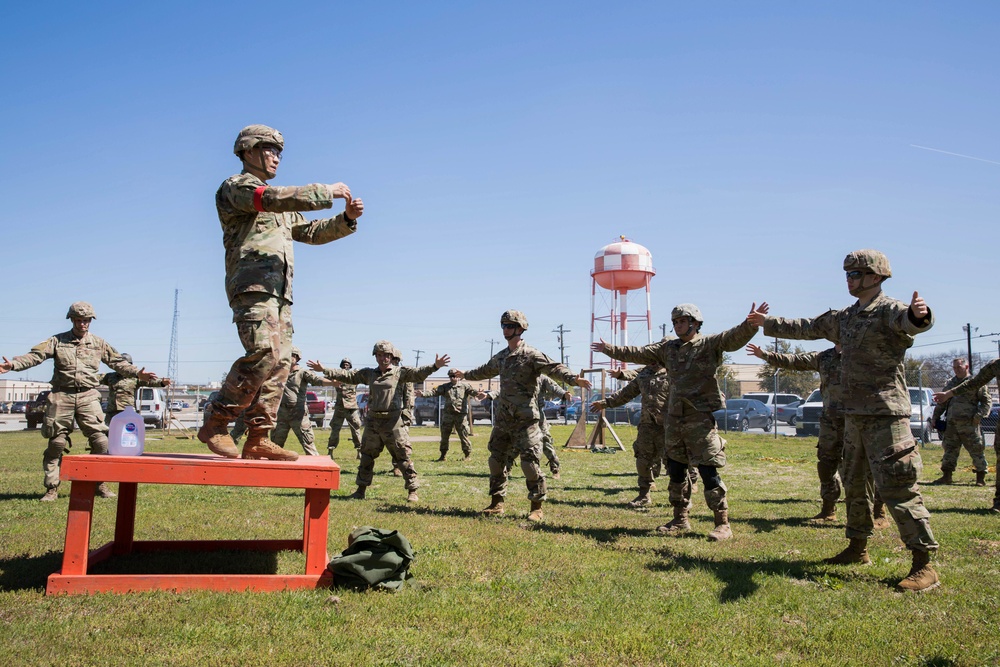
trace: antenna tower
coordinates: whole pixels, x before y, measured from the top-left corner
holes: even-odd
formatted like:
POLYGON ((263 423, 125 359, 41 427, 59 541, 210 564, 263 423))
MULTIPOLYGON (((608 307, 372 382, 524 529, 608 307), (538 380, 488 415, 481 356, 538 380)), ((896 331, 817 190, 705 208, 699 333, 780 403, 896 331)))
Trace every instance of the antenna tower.
POLYGON ((171 380, 171 389, 177 385, 178 377, 178 345, 177 341, 178 333, 178 321, 179 317, 178 302, 179 289, 175 289, 174 305, 171 335, 168 359, 167 377, 171 380))

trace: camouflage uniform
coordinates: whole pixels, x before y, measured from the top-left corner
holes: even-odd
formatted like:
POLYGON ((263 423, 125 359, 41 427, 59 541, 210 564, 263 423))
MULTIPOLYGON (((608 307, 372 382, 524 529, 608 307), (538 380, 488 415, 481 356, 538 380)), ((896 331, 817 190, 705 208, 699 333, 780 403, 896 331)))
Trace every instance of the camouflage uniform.
MULTIPOLYGON (((669 392, 664 427, 665 450, 668 459, 687 466, 720 468, 726 465, 725 441, 719 434, 712 413, 726 405, 715 374, 723 362, 723 352, 741 349, 752 339, 758 329, 746 321, 720 334, 704 335, 698 333, 687 343, 678 338, 665 339, 643 347, 605 345, 604 353, 609 357, 623 361, 665 367, 669 380, 669 392)), ((720 478, 711 489, 709 471, 701 470, 705 482, 704 497, 709 508, 716 513, 728 511, 727 488, 720 478)), ((686 474, 683 482, 675 482, 672 476, 668 489, 670 503, 675 508, 688 507, 690 479, 686 474)))
POLYGON ((440 385, 427 395, 438 397, 444 397, 444 404, 441 410, 441 432, 440 451, 442 459, 449 451, 449 439, 453 429, 458 433, 463 453, 467 457, 471 455, 472 448, 468 421, 470 412, 470 399, 475 397, 478 392, 469 383, 452 379, 454 381, 440 385))
MULTIPOLYGON (((972 377, 966 379, 957 386, 950 388, 954 395, 952 401, 961 398, 968 401, 995 378, 1000 378, 1000 359, 989 362, 972 377)), ((996 487, 993 507, 994 511, 1000 511, 1000 450, 995 442, 994 450, 997 455, 997 464, 996 487)), ((950 420, 946 432, 951 428, 950 420)))
MULTIPOLYGON (((546 376, 539 376, 538 381, 537 400, 537 406, 539 414, 539 427, 542 433, 542 452, 547 458, 550 471, 554 476, 559 474, 560 462, 555 451, 550 426, 544 412, 544 406, 546 399, 562 398, 567 390, 551 380, 546 376)), ((509 463, 513 464, 513 455, 509 463)))
POLYGON ((136 408, 136 392, 138 387, 167 387, 168 383, 166 378, 153 381, 141 381, 136 378, 126 377, 116 371, 104 375, 99 383, 108 386, 109 390, 107 405, 107 409, 105 413, 105 424, 109 425, 112 418, 128 407, 136 408))
MULTIPOLYGON (((635 469, 639 477, 639 496, 648 498, 649 490, 658 473, 659 465, 666 455, 666 441, 663 431, 664 413, 670 393, 670 380, 665 369, 657 363, 636 371, 622 370, 619 380, 628 380, 628 384, 604 399, 604 404, 610 408, 616 408, 627 403, 637 396, 642 396, 642 411, 639 416, 639 426, 636 430, 635 441, 632 445, 632 451, 635 456, 635 469)), ((697 475, 696 468, 690 467, 690 471, 697 475)), ((686 497, 690 502, 690 493, 686 493, 686 497)), ((639 501, 638 497, 633 503, 639 501)))
POLYGON ((922 466, 920 455, 909 428, 911 406, 904 379, 903 359, 916 334, 929 330, 934 322, 930 312, 920 321, 914 320, 908 305, 879 292, 865 307, 858 302, 845 309, 829 311, 815 318, 791 319, 766 317, 764 335, 795 339, 825 339, 841 344, 843 404, 845 419, 844 440, 846 467, 847 538, 867 540, 873 532, 872 499, 866 492, 867 471, 870 466, 875 486, 896 522, 902 541, 912 551, 928 552, 938 548, 929 525, 929 513, 923 503, 917 482, 922 466))
POLYGON ((328 443, 328 450, 330 454, 339 444, 342 426, 346 420, 349 427, 356 451, 361 449, 361 421, 357 401, 357 386, 344 383, 337 388, 337 394, 333 413, 330 425, 331 431, 328 443))
POLYGON ((318 452, 314 445, 314 434, 310 417, 308 412, 307 389, 309 385, 322 385, 327 383, 323 377, 305 368, 297 367, 290 372, 286 382, 282 399, 270 438, 276 445, 283 447, 290 430, 296 434, 306 455, 317 456, 318 452))
POLYGON ((539 465, 542 446, 542 433, 539 423, 540 418, 536 397, 539 376, 544 374, 569 384, 576 384, 577 376, 569 369, 523 341, 512 351, 506 346, 485 364, 464 373, 464 378, 471 381, 484 380, 500 375, 500 393, 494 404, 494 423, 489 442, 490 496, 505 498, 509 474, 508 461, 512 460, 515 451, 520 455, 521 467, 525 477, 529 501, 545 501, 546 491, 545 477, 539 465))
POLYGON ((47 407, 41 430, 43 437, 48 438, 48 445, 43 454, 44 484, 48 490, 59 486, 59 468, 63 454, 70 450, 69 434, 73 431, 74 418, 88 440, 90 452, 94 454, 105 454, 108 450, 107 428, 100 403, 100 393, 96 388, 101 382, 100 366, 101 361, 128 379, 138 377, 139 368, 129 363, 106 341, 88 332, 79 339, 72 330, 54 336, 34 346, 29 353, 11 359, 12 371, 21 371, 35 366, 50 358, 55 361, 50 393, 47 398, 47 407))
MULTIPOLYGON (((942 442, 944 453, 941 464, 941 472, 950 473, 956 470, 959 457, 963 444, 971 456, 974 469, 977 473, 985 474, 989 468, 984 453, 986 447, 977 422, 991 413, 992 399, 984 383, 974 391, 955 396, 944 404, 935 405, 932 419, 934 423, 946 413, 947 425, 944 431, 942 442)), ((964 383, 967 378, 960 378, 953 376, 941 391, 948 391, 964 383)))
POLYGON ((365 384, 369 386, 369 404, 361 446, 361 458, 356 480, 358 487, 367 487, 372 485, 375 459, 379 456, 384 448, 388 448, 394 462, 400 462, 406 490, 413 491, 420 487, 411 458, 411 447, 408 435, 409 413, 404 417, 404 411, 408 413, 405 383, 422 382, 436 370, 437 366, 432 364, 417 368, 393 366, 383 372, 377 368, 347 369, 324 369, 323 373, 328 378, 352 385, 365 384))
POLYGON ((234 420, 242 411, 248 427, 265 431, 273 428, 291 363, 292 317, 293 240, 314 245, 329 243, 356 231, 356 221, 347 219, 344 213, 328 219, 306 220, 299 211, 313 211, 332 207, 334 200, 330 186, 318 184, 295 187, 270 186, 247 170, 224 181, 216 193, 216 206, 222 229, 225 252, 226 290, 245 355, 235 361, 215 400, 206 407, 206 420, 214 415, 234 420))

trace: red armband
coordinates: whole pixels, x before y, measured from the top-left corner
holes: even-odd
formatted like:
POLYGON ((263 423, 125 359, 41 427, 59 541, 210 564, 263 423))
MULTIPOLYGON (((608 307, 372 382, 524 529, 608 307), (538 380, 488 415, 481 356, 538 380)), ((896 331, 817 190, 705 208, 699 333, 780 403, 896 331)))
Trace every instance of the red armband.
POLYGON ((253 205, 255 209, 259 212, 264 212, 262 198, 267 186, 261 186, 255 189, 253 197, 253 205))

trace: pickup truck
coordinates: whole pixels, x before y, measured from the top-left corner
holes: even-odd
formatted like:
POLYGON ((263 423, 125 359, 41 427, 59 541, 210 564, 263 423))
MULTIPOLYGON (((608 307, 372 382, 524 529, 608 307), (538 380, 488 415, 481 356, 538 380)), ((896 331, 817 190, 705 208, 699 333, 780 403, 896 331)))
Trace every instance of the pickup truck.
POLYGON ((315 392, 307 391, 306 395, 307 399, 307 407, 310 418, 315 424, 317 428, 322 428, 327 408, 327 402, 319 398, 315 392))
POLYGON ((25 407, 25 413, 28 429, 33 429, 41 423, 43 419, 47 405, 47 397, 51 391, 46 390, 39 393, 37 397, 31 401, 29 401, 25 407))

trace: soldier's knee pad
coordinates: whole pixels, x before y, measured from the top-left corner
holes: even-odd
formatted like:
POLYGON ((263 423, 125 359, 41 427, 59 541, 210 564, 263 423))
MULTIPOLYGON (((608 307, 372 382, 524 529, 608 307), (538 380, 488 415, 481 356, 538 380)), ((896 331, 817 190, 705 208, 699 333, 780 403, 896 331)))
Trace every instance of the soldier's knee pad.
POLYGON ((671 483, 683 484, 687 477, 688 465, 669 458, 667 460, 667 468, 671 483))
POLYGON ((725 488, 719 475, 718 469, 712 466, 702 465, 698 465, 697 468, 702 478, 706 491, 712 490, 718 488, 725 488))

